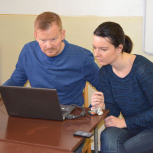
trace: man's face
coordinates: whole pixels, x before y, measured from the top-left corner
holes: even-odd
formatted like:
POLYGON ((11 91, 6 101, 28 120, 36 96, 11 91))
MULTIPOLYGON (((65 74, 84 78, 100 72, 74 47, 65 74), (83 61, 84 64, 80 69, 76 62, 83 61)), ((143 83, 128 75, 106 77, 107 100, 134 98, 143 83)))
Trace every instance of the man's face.
POLYGON ((46 30, 43 30, 39 29, 35 31, 37 32, 34 32, 35 37, 43 53, 44 52, 48 57, 52 57, 56 56, 62 52, 64 48, 64 43, 62 41, 65 37, 65 30, 60 30, 58 26, 55 24, 53 24, 50 28, 46 30))

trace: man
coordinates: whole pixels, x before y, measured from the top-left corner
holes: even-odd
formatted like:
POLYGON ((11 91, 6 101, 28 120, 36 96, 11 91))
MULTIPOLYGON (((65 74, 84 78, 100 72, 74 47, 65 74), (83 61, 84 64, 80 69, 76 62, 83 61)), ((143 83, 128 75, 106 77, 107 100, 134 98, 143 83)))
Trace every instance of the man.
POLYGON ((61 104, 75 104, 81 107, 84 103, 82 92, 85 86, 86 81, 90 82, 98 91, 99 87, 99 81, 98 76, 99 68, 94 61, 93 54, 89 51, 76 45, 70 44, 65 40, 64 41, 65 35, 65 30, 62 29, 62 23, 60 18, 57 14, 50 12, 44 12, 37 17, 34 24, 34 30, 35 30, 34 34, 36 41, 30 42, 26 44, 23 48, 21 52, 15 69, 10 79, 5 82, 4 85, 15 86, 24 86, 28 79, 31 86, 38 88, 49 88, 56 89, 58 94, 59 100, 61 104))

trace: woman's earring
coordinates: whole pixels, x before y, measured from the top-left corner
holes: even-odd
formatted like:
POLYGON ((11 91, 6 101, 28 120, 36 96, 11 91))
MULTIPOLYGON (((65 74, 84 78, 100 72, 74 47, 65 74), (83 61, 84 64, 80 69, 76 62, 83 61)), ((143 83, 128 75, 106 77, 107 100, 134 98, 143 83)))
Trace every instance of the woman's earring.
POLYGON ((117 55, 119 55, 118 53, 117 55))

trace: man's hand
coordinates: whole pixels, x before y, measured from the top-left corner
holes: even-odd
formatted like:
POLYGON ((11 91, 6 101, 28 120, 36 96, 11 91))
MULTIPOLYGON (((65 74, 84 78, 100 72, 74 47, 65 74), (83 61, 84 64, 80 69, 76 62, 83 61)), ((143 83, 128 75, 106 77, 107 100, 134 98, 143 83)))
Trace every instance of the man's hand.
POLYGON ((113 127, 122 128, 126 128, 127 126, 125 121, 126 120, 122 119, 112 116, 108 116, 110 117, 106 117, 104 121, 105 121, 105 126, 108 127, 113 127))
POLYGON ((102 92, 94 92, 91 98, 91 103, 92 107, 96 107, 96 108, 100 107, 103 108, 104 106, 104 97, 102 92))

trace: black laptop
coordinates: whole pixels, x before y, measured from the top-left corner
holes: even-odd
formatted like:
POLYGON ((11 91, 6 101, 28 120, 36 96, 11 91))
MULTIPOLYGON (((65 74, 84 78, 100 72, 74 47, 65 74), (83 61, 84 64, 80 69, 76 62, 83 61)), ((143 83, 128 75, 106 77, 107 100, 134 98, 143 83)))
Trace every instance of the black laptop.
POLYGON ((67 105, 60 105, 56 89, 36 88, 26 87, 6 86, 0 86, 0 90, 1 96, 5 105, 7 112, 9 116, 23 117, 30 118, 46 119, 53 120, 61 120, 59 121, 65 120, 66 116, 68 115, 74 110, 75 106, 67 105))

